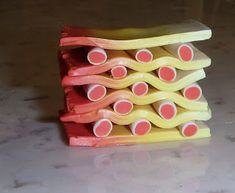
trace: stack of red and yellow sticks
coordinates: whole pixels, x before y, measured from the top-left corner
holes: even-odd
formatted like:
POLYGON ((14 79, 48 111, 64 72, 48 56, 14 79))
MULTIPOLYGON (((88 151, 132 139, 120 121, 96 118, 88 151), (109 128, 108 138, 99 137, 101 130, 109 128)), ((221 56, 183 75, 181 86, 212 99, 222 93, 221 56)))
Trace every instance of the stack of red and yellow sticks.
POLYGON ((186 21, 186 22, 149 28, 132 28, 112 30, 85 29, 76 27, 64 27, 61 34, 59 57, 62 81, 65 95, 65 107, 60 119, 63 123, 70 145, 87 146, 99 146, 120 145, 189 139, 210 137, 210 129, 202 122, 210 119, 211 113, 207 102, 202 94, 202 89, 196 82, 206 77, 203 68, 210 66, 211 59, 195 47, 191 42, 208 39, 211 37, 211 30, 201 23, 194 21, 186 21))

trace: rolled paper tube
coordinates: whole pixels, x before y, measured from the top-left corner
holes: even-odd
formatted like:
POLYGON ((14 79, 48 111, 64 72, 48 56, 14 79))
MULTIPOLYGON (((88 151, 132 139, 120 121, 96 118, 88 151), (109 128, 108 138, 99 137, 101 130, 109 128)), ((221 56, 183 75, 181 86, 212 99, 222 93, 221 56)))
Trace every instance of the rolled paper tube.
POLYGON ((165 49, 169 52, 174 56, 180 59, 180 60, 188 62, 192 60, 194 56, 194 52, 192 46, 189 44, 185 44, 187 43, 182 44, 178 43, 179 44, 172 44, 164 46, 164 50, 165 49))
POLYGON ((151 124, 148 120, 144 119, 141 119, 137 121, 132 123, 130 126, 131 131, 133 135, 144 135, 150 132, 151 128, 151 124))
POLYGON ((111 133, 113 126, 112 122, 110 120, 103 118, 105 119, 101 119, 97 121, 93 124, 93 132, 96 137, 106 137, 111 133))
POLYGON ((128 50, 127 52, 137 60, 135 61, 141 62, 139 63, 144 63, 151 62, 153 59, 153 55, 150 50, 149 50, 145 48, 144 49, 134 50, 128 50))
POLYGON ((105 63, 107 59, 107 54, 104 49, 97 47, 95 47, 91 49, 88 52, 87 56, 87 60, 88 60, 90 64, 97 65, 99 65, 105 63))
POLYGON ((178 127, 181 134, 182 135, 185 137, 189 137, 193 136, 197 133, 198 129, 198 126, 195 122, 191 121, 192 122, 188 122, 180 125, 178 127))
POLYGON ((111 69, 111 74, 114 79, 120 79, 126 77, 127 73, 127 70, 125 66, 116 66, 111 69))
POLYGON ((121 99, 117 101, 116 101, 113 106, 114 111, 119 114, 123 115, 127 115, 128 114, 132 111, 133 107, 133 103, 130 101, 125 99, 121 99))
POLYGON ((106 87, 102 86, 104 85, 94 84, 88 84, 90 85, 86 85, 85 84, 84 89, 87 95, 87 98, 92 101, 97 101, 101 99, 105 96, 107 92, 106 87))
POLYGON ((195 101, 201 98, 202 94, 202 90, 200 86, 196 83, 192 84, 188 86, 181 90, 182 93, 185 98, 189 100, 195 100, 195 101))
POLYGON ((174 81, 177 75, 177 72, 175 68, 174 67, 166 66, 162 66, 164 67, 160 67, 157 72, 158 73, 158 77, 162 80, 167 81, 174 81))
POLYGON ((157 102, 156 102, 152 104, 154 108, 163 119, 168 120, 172 119, 176 116, 177 112, 177 110, 176 106, 172 101, 168 100, 162 100, 157 102))
POLYGON ((143 96, 148 93, 148 84, 144 82, 138 82, 134 83, 131 87, 131 89, 134 95, 135 94, 137 96, 143 96))

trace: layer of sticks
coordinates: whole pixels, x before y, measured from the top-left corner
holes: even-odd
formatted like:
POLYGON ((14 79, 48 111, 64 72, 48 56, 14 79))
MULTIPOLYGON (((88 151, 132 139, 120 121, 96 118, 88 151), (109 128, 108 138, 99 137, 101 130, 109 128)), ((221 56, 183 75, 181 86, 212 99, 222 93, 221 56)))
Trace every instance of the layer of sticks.
MULTIPOLYGON (((206 137, 210 136, 209 128, 197 121, 204 121, 209 119, 211 115, 208 105, 202 94, 202 90, 197 81, 205 77, 204 68, 210 65, 210 59, 190 43, 186 42, 200 40, 209 38, 211 34, 210 30, 205 26, 199 23, 187 22, 171 28, 173 26, 165 26, 169 40, 165 45, 158 42, 165 42, 164 34, 157 34, 156 28, 147 29, 146 32, 152 31, 154 38, 146 34, 143 39, 140 38, 136 41, 143 44, 139 48, 130 36, 130 39, 121 35, 117 40, 104 39, 111 32, 105 31, 84 31, 77 28, 68 27, 63 29, 61 41, 61 46, 75 46, 82 45, 83 47, 59 51, 59 59, 61 72, 62 84, 65 94, 65 107, 64 112, 61 116, 61 120, 64 124, 69 140, 69 145, 92 146, 99 146, 142 143, 157 141, 180 140, 187 138, 191 139, 206 137), (179 41, 177 34, 181 32, 181 41, 179 41), (122 43, 122 37, 127 41, 122 43), (94 36, 92 43, 90 41, 92 36, 94 36), (192 26, 190 29, 186 30, 188 26, 192 26), (159 134, 161 139, 156 139, 159 134), (168 132, 169 136, 164 137, 168 132), (153 43, 149 41, 151 39, 153 43)), ((137 30, 141 36, 143 32, 137 30)), ((115 32, 114 36, 119 33, 115 32)))

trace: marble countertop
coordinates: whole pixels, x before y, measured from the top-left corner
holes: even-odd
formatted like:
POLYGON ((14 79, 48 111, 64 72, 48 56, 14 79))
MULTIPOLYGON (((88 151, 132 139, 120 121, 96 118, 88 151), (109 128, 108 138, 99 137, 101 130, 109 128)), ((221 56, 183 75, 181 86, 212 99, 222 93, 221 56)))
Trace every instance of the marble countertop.
POLYGON ((1 24, 0 37, 0 178, 0 193, 7 193, 79 193, 105 193, 128 192, 142 193, 146 192, 163 193, 235 193, 235 93, 235 66, 234 62, 235 48, 235 0, 193 1, 158 1, 154 0, 144 1, 139 0, 121 1, 111 1, 107 0, 95 1, 90 0, 82 1, 41 1, 0 1, 0 20, 1 24), (142 27, 164 23, 176 22, 188 18, 194 18, 202 21, 211 27, 214 35, 212 39, 204 42, 198 42, 197 46, 212 58, 212 66, 206 69, 207 78, 199 82, 200 83, 212 109, 213 117, 208 123, 213 136, 209 139, 181 142, 175 142, 107 148, 71 148, 66 145, 66 140, 57 119, 57 112, 63 105, 62 91, 59 84, 59 75, 56 56, 59 35, 59 31, 63 24, 73 24, 91 27, 112 27, 131 26, 142 27))

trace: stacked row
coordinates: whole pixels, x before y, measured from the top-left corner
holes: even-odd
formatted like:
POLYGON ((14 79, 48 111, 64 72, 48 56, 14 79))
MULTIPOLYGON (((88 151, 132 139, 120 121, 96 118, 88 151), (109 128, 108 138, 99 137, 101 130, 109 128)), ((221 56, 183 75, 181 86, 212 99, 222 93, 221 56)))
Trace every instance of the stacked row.
POLYGON ((94 146, 116 145, 172 140, 199 138, 210 136, 209 128, 199 121, 208 120, 211 116, 210 110, 200 87, 196 82, 205 77, 204 68, 209 66, 212 61, 208 57, 189 42, 207 39, 211 37, 211 30, 202 24, 194 21, 191 21, 176 25, 167 25, 153 28, 143 29, 97 30, 83 29, 75 27, 64 27, 60 43, 61 47, 67 47, 71 49, 62 49, 59 53, 59 57, 62 81, 65 94, 65 109, 61 117, 71 145, 94 146))

